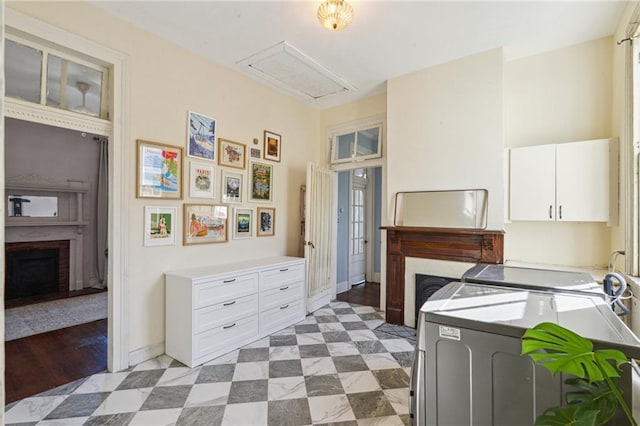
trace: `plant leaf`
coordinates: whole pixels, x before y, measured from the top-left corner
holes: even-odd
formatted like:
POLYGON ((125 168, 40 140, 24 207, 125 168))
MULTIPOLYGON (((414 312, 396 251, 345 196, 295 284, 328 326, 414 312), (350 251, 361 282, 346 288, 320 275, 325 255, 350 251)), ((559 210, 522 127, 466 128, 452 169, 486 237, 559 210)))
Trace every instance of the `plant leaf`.
MULTIPOLYGON (((618 405, 616 396, 605 381, 588 382, 586 379, 571 378, 564 381, 565 383, 580 390, 578 391, 568 392, 565 397, 568 405, 577 408, 578 418, 581 412, 586 411, 597 411, 597 424, 601 425, 606 423, 615 415, 618 405)), ((613 379, 616 385, 618 380, 613 379)))
POLYGON ((537 417, 535 422, 535 426, 597 426, 596 420, 598 412, 586 411, 581 412, 575 407, 555 407, 545 410, 543 414, 537 417))
POLYGON ((618 373, 608 360, 614 361, 617 367, 628 360, 622 352, 610 349, 593 351, 593 344, 588 340, 569 330, 554 323, 545 322, 527 330, 522 337, 522 355, 528 355, 536 363, 546 368, 554 374, 559 373, 566 373, 582 378, 587 378, 590 382, 603 380, 605 376, 610 377, 619 377, 618 373))

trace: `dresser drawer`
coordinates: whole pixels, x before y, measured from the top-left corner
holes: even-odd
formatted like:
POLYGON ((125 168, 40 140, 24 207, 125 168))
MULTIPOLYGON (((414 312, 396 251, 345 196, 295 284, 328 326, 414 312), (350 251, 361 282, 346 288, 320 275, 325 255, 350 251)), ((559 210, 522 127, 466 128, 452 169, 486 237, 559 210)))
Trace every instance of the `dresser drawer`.
POLYGON ((297 283, 280 286, 264 291, 260 292, 260 310, 262 311, 270 309, 277 306, 282 306, 286 303, 295 301, 303 298, 303 282, 297 282, 297 283))
POLYGON ((235 299, 244 296, 256 293, 258 290, 258 279, 259 277, 257 273, 243 275, 229 276, 221 279, 196 283, 193 290, 193 306, 195 309, 235 299))
POLYGON ((304 319, 304 305, 303 300, 297 300, 297 301, 286 303, 267 310, 261 311, 261 335, 264 335, 276 330, 279 330, 287 326, 304 319))
POLYGON ((305 278, 305 272, 304 263, 298 263, 300 264, 284 265, 278 268, 269 269, 261 272, 261 290, 265 290, 277 287, 281 287, 290 284, 298 282, 304 282, 305 278))
POLYGON ((205 360, 211 359, 211 354, 222 351, 226 349, 232 349, 238 344, 258 337, 258 315, 254 315, 238 320, 230 321, 228 323, 194 336, 193 337, 193 353, 194 365, 197 365, 205 360))
POLYGON ((229 323, 258 313, 258 294, 251 295, 228 300, 224 302, 198 309, 193 312, 193 333, 197 334, 210 329, 229 324, 229 323))

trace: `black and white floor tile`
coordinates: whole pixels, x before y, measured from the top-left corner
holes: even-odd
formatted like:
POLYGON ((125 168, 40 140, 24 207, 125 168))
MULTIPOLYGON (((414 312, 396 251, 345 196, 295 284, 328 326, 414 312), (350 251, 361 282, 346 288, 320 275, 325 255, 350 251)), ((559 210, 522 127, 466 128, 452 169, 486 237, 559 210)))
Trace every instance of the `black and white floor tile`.
POLYGON ((382 312, 374 308, 339 302, 334 302, 308 316, 300 323, 220 357, 204 365, 191 369, 165 355, 140 364, 124 372, 97 374, 70 384, 11 404, 5 408, 5 425, 150 425, 238 425, 243 426, 266 425, 389 425, 398 426, 408 424, 408 385, 414 346, 413 340, 375 329, 384 324, 382 312))

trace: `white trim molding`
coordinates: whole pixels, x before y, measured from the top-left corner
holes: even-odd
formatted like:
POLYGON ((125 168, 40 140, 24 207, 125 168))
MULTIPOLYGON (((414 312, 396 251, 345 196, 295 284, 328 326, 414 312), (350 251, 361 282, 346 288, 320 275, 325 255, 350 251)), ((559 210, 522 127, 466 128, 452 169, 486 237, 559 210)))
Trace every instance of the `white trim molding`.
POLYGON ((5 117, 7 117, 73 130, 90 133, 103 136, 110 136, 112 129, 112 125, 110 121, 88 116, 85 117, 80 114, 24 101, 17 99, 6 97, 4 104, 4 111, 5 117))
POLYGON ((164 342, 151 345, 129 352, 128 364, 132 366, 148 360, 159 356, 165 353, 165 343, 164 342))

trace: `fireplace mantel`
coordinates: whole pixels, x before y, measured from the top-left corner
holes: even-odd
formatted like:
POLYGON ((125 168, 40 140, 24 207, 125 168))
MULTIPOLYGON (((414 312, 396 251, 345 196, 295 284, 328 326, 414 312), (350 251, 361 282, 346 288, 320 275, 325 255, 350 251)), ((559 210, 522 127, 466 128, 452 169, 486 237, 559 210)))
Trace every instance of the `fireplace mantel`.
POLYGON ((390 226, 380 227, 387 232, 386 281, 386 322, 393 324, 404 324, 405 282, 405 257, 411 257, 475 263, 479 262, 501 264, 503 260, 504 232, 487 230, 470 229, 390 226))

